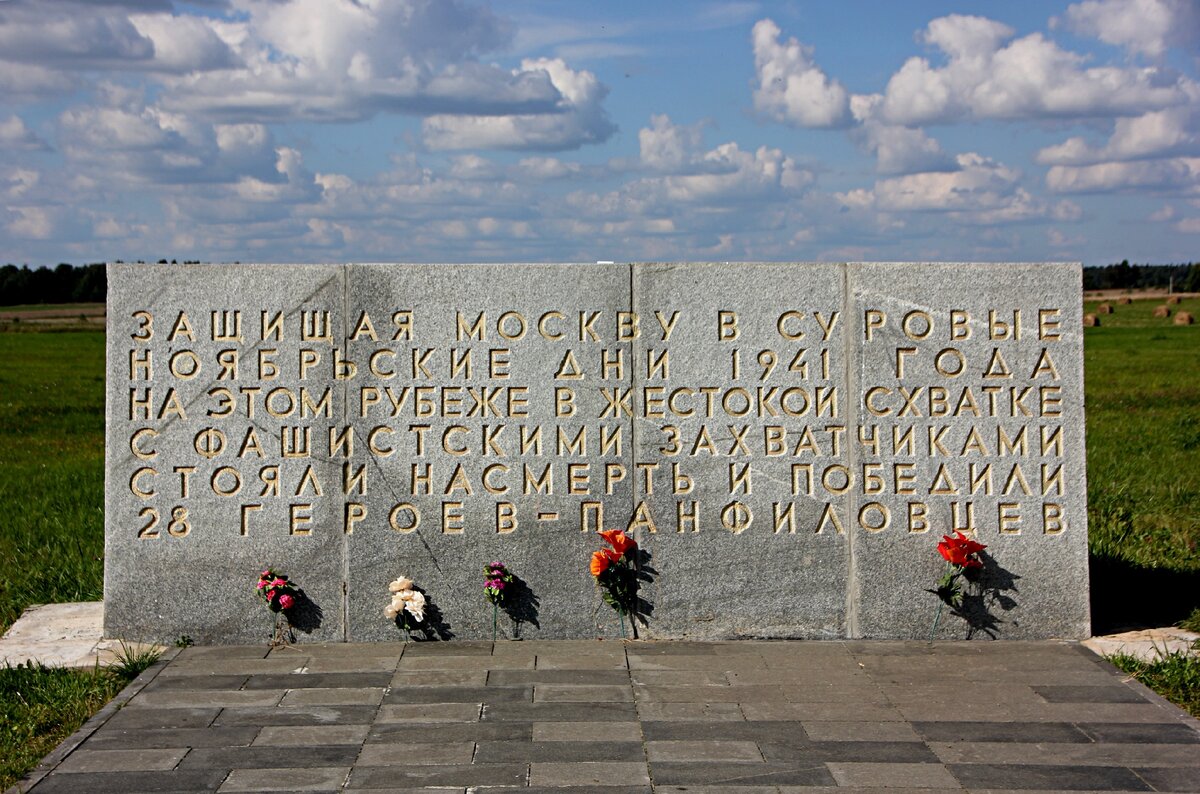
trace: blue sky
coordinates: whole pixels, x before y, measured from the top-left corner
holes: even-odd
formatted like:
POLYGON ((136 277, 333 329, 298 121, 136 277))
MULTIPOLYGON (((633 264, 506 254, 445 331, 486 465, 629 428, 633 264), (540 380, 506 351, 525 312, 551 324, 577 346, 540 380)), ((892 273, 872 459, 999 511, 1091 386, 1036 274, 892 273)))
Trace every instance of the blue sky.
POLYGON ((489 4, 460 0, 0 0, 0 262, 43 264, 121 259, 243 261, 918 260, 1172 262, 1200 260, 1200 8, 1194 0, 1084 0, 1080 2, 510 2, 489 4))

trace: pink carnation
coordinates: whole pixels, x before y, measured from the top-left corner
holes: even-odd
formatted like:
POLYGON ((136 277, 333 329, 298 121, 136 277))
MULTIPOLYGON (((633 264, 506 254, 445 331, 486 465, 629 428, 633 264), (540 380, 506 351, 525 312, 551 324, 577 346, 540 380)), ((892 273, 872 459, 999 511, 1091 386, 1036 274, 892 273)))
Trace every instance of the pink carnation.
POLYGON ((283 610, 290 609, 295 603, 293 596, 285 594, 279 597, 279 605, 283 610))
POLYGON ((270 582, 271 587, 277 587, 286 586, 287 582, 281 578, 277 578, 270 582))

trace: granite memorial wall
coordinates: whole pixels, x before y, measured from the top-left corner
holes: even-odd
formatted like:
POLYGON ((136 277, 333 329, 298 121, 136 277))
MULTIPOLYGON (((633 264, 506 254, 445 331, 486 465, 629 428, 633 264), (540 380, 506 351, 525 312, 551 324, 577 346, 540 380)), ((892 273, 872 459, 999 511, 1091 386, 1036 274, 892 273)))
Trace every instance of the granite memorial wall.
POLYGON ((108 636, 169 641, 183 635, 205 643, 257 642, 270 635, 271 617, 253 591, 260 570, 270 565, 289 574, 308 596, 304 641, 394 641, 403 635, 384 614, 390 580, 409 575, 432 603, 429 638, 490 638, 492 613, 483 596, 482 566, 500 559, 520 578, 520 603, 499 622, 503 635, 536 638, 618 636, 617 615, 603 603, 587 567, 601 528, 626 528, 642 549, 643 637, 709 639, 748 637, 928 637, 939 605, 933 590, 946 565, 935 549, 942 535, 959 529, 987 546, 985 565, 959 608, 938 619, 937 637, 1080 637, 1089 634, 1080 269, 1071 264, 687 264, 515 265, 109 265, 108 274, 105 629, 108 636))

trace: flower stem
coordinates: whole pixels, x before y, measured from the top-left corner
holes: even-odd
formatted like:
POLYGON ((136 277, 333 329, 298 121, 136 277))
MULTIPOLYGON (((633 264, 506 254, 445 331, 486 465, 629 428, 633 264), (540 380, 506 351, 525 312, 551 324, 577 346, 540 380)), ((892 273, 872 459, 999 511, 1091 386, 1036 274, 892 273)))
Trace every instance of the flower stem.
POLYGON ((497 624, 498 604, 495 602, 493 602, 493 614, 492 637, 492 641, 495 642, 497 634, 497 624))
POLYGON ((624 611, 618 611, 622 640, 627 639, 625 626, 624 615, 624 611))
POLYGON ((934 640, 940 620, 944 603, 941 599, 939 599, 937 611, 935 615, 935 619, 932 626, 930 634, 929 643, 932 644, 934 640))

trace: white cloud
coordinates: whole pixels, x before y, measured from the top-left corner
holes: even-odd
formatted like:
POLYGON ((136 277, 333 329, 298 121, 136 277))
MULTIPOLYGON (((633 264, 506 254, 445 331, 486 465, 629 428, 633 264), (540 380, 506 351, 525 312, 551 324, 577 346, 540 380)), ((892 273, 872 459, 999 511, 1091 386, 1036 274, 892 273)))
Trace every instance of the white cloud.
POLYGON ((1093 164, 1108 161, 1122 161, 1175 155, 1200 154, 1200 112, 1192 107, 1179 107, 1147 113, 1134 118, 1120 118, 1115 121, 1113 133, 1106 144, 1100 147, 1091 146, 1083 137, 1072 137, 1060 144, 1045 148, 1038 152, 1036 159, 1040 164, 1075 166, 1093 164))
POLYGON ((422 137, 426 146, 433 150, 494 149, 558 151, 578 148, 582 145, 603 142, 617 130, 601 104, 609 90, 590 71, 573 70, 561 59, 523 60, 520 68, 512 71, 514 81, 546 79, 562 98, 552 112, 506 115, 436 115, 423 120, 422 137))
POLYGON ((1174 228, 1178 231, 1189 234, 1200 234, 1200 217, 1182 218, 1174 224, 1174 228))
POLYGON ((861 126, 853 133, 870 152, 876 156, 876 170, 883 174, 901 174, 928 171, 948 171, 957 168, 954 159, 944 152, 938 142, 920 129, 884 123, 876 112, 883 96, 876 94, 867 96, 857 94, 851 98, 852 113, 861 126))
POLYGON ((1019 119, 1096 117, 1136 114, 1186 103, 1196 86, 1185 77, 1154 67, 1085 66, 1085 57, 1062 49, 1038 32, 1010 41, 1014 31, 1000 23, 980 17, 953 15, 933 20, 922 35, 925 42, 940 49, 948 58, 946 65, 936 68, 926 58, 911 57, 889 81, 880 110, 886 122, 911 126, 968 119, 1019 119))
POLYGON ((54 231, 54 225, 48 209, 42 207, 20 206, 10 206, 6 208, 11 219, 3 225, 5 230, 15 237, 39 240, 49 239, 54 231))
POLYGON ((45 150, 49 148, 45 141, 28 129, 21 118, 14 114, 5 119, 0 117, 0 150, 7 149, 11 150, 30 151, 45 150))
POLYGON ((1200 39, 1200 14, 1193 0, 1087 0, 1069 7, 1065 14, 1067 26, 1075 32, 1095 37, 1107 43, 1124 48, 1132 53, 1160 59, 1172 45, 1196 47, 1200 39))
POLYGON ((703 125, 674 125, 666 114, 651 115, 651 126, 640 129, 638 135, 641 163, 652 170, 669 171, 678 171, 695 162, 702 153, 703 125))
POLYGON ((849 94, 837 80, 832 80, 812 61, 812 49, 791 37, 785 44, 780 42, 781 30, 771 19, 763 19, 756 23, 752 32, 757 84, 754 93, 754 106, 757 111, 770 119, 804 127, 836 127, 849 123, 849 94))
POLYGON ((40 173, 31 169, 20 167, 15 167, 10 169, 0 177, 0 194, 12 199, 18 198, 29 192, 40 180, 40 173))
POLYGON ((1168 159, 1125 162, 1108 162, 1082 166, 1067 166, 1057 165, 1049 169, 1046 176, 1047 187, 1053 191, 1063 193, 1096 193, 1135 190, 1150 190, 1192 194, 1200 192, 1200 157, 1181 157, 1168 159))

